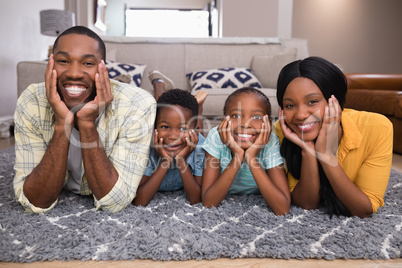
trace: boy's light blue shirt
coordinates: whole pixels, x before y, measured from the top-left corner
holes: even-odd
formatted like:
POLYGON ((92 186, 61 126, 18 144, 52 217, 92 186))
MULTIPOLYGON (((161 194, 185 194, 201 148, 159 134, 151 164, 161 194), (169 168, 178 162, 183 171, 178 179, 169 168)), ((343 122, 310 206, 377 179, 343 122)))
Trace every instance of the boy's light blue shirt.
MULTIPOLYGON (((206 139, 198 132, 198 137, 199 141, 194 151, 190 154, 186 160, 190 168, 191 172, 194 176, 202 176, 204 159, 205 153, 204 148, 203 150, 202 145, 206 139)), ((169 169, 166 174, 158 190, 159 191, 173 191, 178 190, 183 188, 183 186, 180 173, 174 161, 169 169)), ((151 148, 151 150, 147 166, 144 175, 150 177, 155 171, 159 165, 161 159, 154 149, 155 148, 151 148)))
MULTIPOLYGON (((220 160, 221 174, 232 159, 231 151, 221 140, 216 126, 212 129, 210 131, 203 145, 204 150, 214 157, 220 160)), ((283 163, 283 160, 280 154, 280 143, 277 135, 272 130, 267 144, 261 150, 258 155, 258 161, 264 170, 270 169, 283 163)), ((243 162, 229 190, 228 194, 234 194, 238 193, 247 194, 256 194, 260 193, 258 187, 246 162, 243 162)))

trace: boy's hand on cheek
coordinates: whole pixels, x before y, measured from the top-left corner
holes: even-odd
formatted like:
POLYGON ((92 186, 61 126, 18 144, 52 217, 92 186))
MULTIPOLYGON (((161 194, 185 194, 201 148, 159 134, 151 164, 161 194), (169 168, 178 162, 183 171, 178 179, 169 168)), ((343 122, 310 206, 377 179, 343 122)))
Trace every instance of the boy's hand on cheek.
POLYGON ((155 129, 154 133, 154 137, 153 142, 154 140, 154 149, 159 156, 164 160, 170 161, 168 162, 171 163, 173 159, 172 160, 172 156, 167 153, 165 149, 164 151, 163 144, 163 138, 161 138, 159 139, 158 131, 155 129))
POLYGON ((194 151, 198 143, 198 133, 194 130, 193 129, 186 133, 185 136, 186 146, 176 155, 175 159, 177 160, 180 158, 184 158, 182 159, 186 160, 190 154, 194 151))

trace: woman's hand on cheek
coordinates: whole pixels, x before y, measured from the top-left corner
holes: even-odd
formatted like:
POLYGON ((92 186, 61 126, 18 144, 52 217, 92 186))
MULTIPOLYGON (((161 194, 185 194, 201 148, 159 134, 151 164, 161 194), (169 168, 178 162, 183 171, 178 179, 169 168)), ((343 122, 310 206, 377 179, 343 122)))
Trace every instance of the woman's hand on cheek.
POLYGON ((322 126, 318 135, 315 145, 315 149, 317 152, 317 156, 319 160, 324 161, 332 165, 336 165, 338 161, 334 157, 338 148, 340 139, 339 135, 340 131, 340 123, 342 111, 340 106, 337 100, 334 96, 330 96, 332 97, 328 100, 328 105, 325 109, 323 121, 322 126))
POLYGON ((279 113, 278 111, 279 117, 279 122, 283 133, 285 138, 286 138, 293 143, 297 145, 303 150, 307 151, 312 154, 315 154, 314 149, 314 141, 305 141, 300 138, 293 130, 289 128, 285 122, 285 117, 282 109, 279 106, 279 113))
POLYGON ((279 106, 278 116, 279 114, 279 123, 285 138, 302 148, 304 147, 304 143, 297 134, 290 129, 285 122, 285 116, 283 111, 279 106))

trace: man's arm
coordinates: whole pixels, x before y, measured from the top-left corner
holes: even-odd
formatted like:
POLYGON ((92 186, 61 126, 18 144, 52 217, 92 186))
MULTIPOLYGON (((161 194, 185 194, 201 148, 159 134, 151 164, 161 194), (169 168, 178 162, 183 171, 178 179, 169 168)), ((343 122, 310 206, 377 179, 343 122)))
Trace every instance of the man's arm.
POLYGON ((107 93, 113 88, 113 94, 117 96, 111 104, 105 105, 107 109, 101 114, 99 122, 95 128, 94 120, 79 120, 84 118, 82 112, 90 113, 93 108, 84 106, 77 114, 77 122, 79 129, 82 146, 82 153, 85 173, 83 193, 91 193, 95 196, 95 207, 111 212, 116 212, 124 208, 131 203, 134 198, 145 169, 149 155, 151 138, 156 109, 155 100, 150 94, 138 88, 134 88, 126 84, 122 84, 112 80, 108 84, 110 88, 101 91, 97 90, 97 95, 107 93))
MULTIPOLYGON (((51 56, 48 63, 45 75, 46 98, 52 109, 55 122, 55 126, 53 136, 45 153, 37 166, 32 166, 33 170, 25 179, 22 189, 25 196, 33 206, 40 208, 49 208, 57 199, 63 186, 65 179, 69 145, 69 140, 73 124, 73 114, 69 110, 61 99, 57 91, 57 72, 53 68, 54 65, 53 56, 51 56)), ((24 118, 20 118, 23 122, 20 128, 22 133, 19 135, 26 143, 32 137, 34 137, 32 125, 33 121, 37 124, 45 124, 47 128, 51 128, 50 118, 42 117, 38 116, 38 118, 31 117, 30 119, 24 118), (44 120, 44 122, 36 122, 39 120, 44 120)), ((32 103, 34 99, 24 99, 25 105, 31 105, 34 110, 42 110, 46 114, 51 114, 48 106, 42 107, 43 103, 39 102, 32 103)), ((19 160, 23 165, 33 160, 24 158, 19 160)), ((24 107, 19 110, 24 112, 24 107)), ((36 98, 40 98, 39 93, 36 98)), ((46 142, 43 140, 38 143, 46 142)), ((25 112, 31 112, 26 109, 25 112)), ((47 129, 42 132, 50 130, 47 129)))
POLYGON ((24 194, 33 205, 40 208, 48 208, 56 201, 63 187, 66 175, 67 160, 69 147, 69 141, 64 129, 63 126, 56 126, 53 138, 40 163, 35 167, 30 175, 26 179, 23 188, 24 194))

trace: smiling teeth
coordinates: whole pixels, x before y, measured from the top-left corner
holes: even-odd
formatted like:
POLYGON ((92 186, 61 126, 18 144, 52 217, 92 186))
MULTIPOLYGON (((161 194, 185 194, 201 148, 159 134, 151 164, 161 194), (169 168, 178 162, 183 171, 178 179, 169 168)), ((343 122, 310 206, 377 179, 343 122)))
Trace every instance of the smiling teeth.
POLYGON ((244 138, 248 138, 252 137, 252 135, 246 134, 238 134, 239 137, 244 138))
POLYGON ((316 123, 314 122, 312 123, 303 125, 299 125, 299 128, 304 129, 308 128, 314 125, 316 123))
POLYGON ((86 88, 84 87, 79 87, 74 86, 70 87, 67 87, 65 88, 68 93, 71 94, 79 94, 86 90, 86 88))

